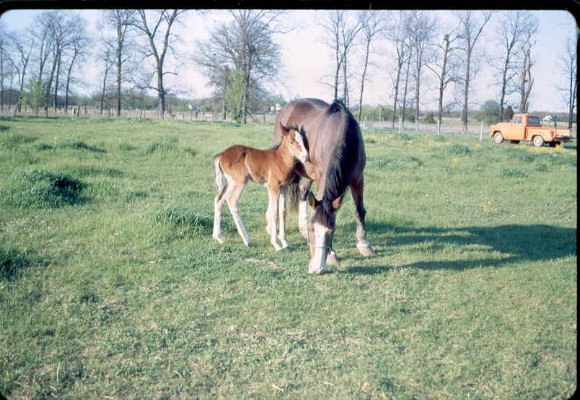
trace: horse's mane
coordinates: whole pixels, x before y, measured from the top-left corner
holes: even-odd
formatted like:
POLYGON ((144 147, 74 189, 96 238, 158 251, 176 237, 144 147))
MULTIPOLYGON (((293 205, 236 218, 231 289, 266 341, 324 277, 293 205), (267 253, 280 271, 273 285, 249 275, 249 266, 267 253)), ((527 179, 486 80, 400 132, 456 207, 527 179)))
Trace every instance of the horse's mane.
MULTIPOLYGON (((331 162, 327 171, 326 182, 321 202, 324 212, 316 217, 322 220, 330 218, 333 213, 332 202, 336 199, 343 196, 350 183, 349 180, 358 158, 360 142, 360 129, 354 117, 341 100, 336 99, 329 106, 326 111, 327 115, 332 118, 334 114, 339 113, 342 120, 340 126, 340 136, 337 142, 331 162)), ((326 221, 322 221, 327 226, 326 221)))

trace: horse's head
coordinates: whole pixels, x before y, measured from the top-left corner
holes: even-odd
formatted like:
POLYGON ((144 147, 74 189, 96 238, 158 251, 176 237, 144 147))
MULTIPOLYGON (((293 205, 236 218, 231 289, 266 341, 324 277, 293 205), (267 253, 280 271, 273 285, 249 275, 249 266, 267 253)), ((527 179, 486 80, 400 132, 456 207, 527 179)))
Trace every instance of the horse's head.
POLYGON ((325 271, 327 255, 331 249, 334 234, 336 217, 336 211, 340 207, 342 196, 333 201, 325 200, 317 200, 311 192, 308 201, 312 211, 308 224, 310 252, 309 273, 320 274, 325 271))
POLYGON ((287 127, 280 123, 282 131, 282 146, 287 146, 290 154, 303 163, 309 160, 309 154, 305 139, 302 130, 295 125, 287 127))

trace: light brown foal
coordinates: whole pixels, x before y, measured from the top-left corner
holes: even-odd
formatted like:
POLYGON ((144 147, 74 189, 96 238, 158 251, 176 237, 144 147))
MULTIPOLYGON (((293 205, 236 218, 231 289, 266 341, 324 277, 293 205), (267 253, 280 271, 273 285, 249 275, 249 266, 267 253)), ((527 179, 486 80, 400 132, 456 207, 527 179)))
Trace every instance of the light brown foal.
POLYGON ((276 251, 288 247, 285 229, 285 215, 284 198, 288 183, 294 176, 294 167, 297 162, 309 163, 309 154, 302 134, 297 127, 288 128, 281 125, 283 136, 280 145, 271 149, 263 150, 241 145, 235 145, 214 156, 215 180, 218 192, 214 202, 214 219, 213 238, 222 243, 224 241, 221 235, 221 208, 226 201, 244 245, 248 246, 250 242, 249 236, 242 222, 237 206, 241 194, 249 179, 267 187, 269 198, 268 209, 266 214, 267 230, 271 237, 271 243, 276 251), (281 242, 281 247, 276 241, 276 218, 277 214, 279 218, 279 238, 281 242))

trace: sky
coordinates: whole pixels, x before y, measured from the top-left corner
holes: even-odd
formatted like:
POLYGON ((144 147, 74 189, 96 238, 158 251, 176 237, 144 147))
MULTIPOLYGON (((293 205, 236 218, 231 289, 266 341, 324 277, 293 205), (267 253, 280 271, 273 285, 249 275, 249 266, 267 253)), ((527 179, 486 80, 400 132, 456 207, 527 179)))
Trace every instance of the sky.
MULTIPOLYGON (((327 82, 333 68, 331 51, 324 43, 324 32, 319 22, 325 18, 325 10, 288 10, 281 22, 289 32, 275 36, 275 40, 281 45, 282 73, 281 82, 269 88, 287 100, 299 97, 317 97, 330 101, 333 93, 327 82)), ((532 71, 535 81, 532 93, 530 110, 543 111, 567 111, 562 94, 557 88, 562 85, 564 78, 557 59, 564 53, 567 40, 577 38, 577 24, 572 14, 564 10, 533 10, 539 22, 537 41, 533 49, 534 66, 532 71)), ((393 86, 389 73, 389 59, 385 44, 377 43, 369 78, 365 85, 364 103, 372 105, 392 105, 391 91, 393 86)), ((179 28, 183 40, 179 45, 191 55, 195 46, 195 41, 207 39, 215 26, 228 18, 227 10, 214 10, 206 13, 190 12, 179 28)), ((188 59, 179 72, 179 82, 174 82, 187 97, 198 98, 209 96, 212 92, 199 68, 188 59)), ((474 80, 470 96, 473 109, 487 100, 497 100, 499 90, 494 84, 493 70, 485 65, 491 61, 489 56, 482 61, 481 73, 474 80)), ((6 29, 13 30, 25 28, 40 10, 11 10, 1 15, 0 20, 6 29)), ((435 109, 436 99, 435 82, 425 71, 421 109, 435 109)), ((495 18, 490 23, 480 42, 490 55, 496 53, 497 46, 491 38, 499 20, 495 18)), ((98 10, 77 10, 88 22, 88 31, 96 34, 96 20, 99 14, 98 10)), ((359 78, 354 76, 351 82, 351 103, 358 102, 359 94, 359 78)), ((451 10, 429 10, 442 21, 452 21, 451 10)), ((90 80, 98 81, 99 71, 92 69, 89 63, 83 74, 90 80)), ((352 56, 352 71, 362 53, 355 52, 352 56)), ((452 100, 456 95, 450 91, 446 93, 447 102, 452 100)))

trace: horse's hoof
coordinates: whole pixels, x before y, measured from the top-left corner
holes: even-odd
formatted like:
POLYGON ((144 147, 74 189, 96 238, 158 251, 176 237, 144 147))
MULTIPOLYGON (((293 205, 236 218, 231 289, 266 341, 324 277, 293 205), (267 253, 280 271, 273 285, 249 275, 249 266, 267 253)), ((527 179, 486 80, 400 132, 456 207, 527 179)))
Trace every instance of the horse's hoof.
POLYGON ((339 261, 334 250, 330 250, 332 251, 328 252, 327 257, 326 263, 330 265, 338 265, 339 263, 339 261))
POLYGON ((364 243, 359 243, 361 244, 357 244, 357 248, 360 254, 364 256, 371 256, 375 254, 375 251, 370 244, 364 243))
POLYGON ((225 243, 224 242, 224 239, 222 237, 218 236, 213 236, 213 238, 221 244, 225 243))
POLYGON ((276 244, 273 243, 273 246, 276 252, 280 251, 284 248, 280 246, 276 243, 276 244))
POLYGON ((320 275, 324 273, 326 271, 323 269, 321 270, 317 270, 309 269, 308 273, 311 274, 316 275, 320 275))

